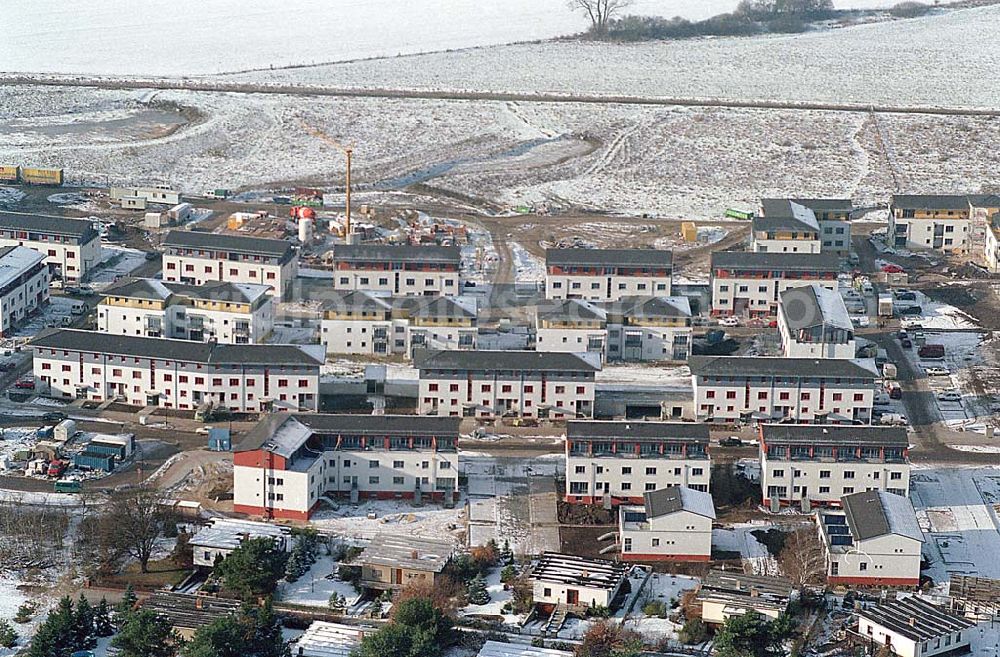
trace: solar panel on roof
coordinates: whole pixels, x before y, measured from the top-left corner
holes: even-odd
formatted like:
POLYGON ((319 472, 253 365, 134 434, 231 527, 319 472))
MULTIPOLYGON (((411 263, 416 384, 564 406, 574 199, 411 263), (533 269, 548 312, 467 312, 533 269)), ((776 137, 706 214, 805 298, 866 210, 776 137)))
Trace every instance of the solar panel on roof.
POLYGON ((832 545, 844 546, 848 546, 853 544, 853 538, 849 535, 834 535, 830 537, 832 545))
POLYGON ((832 525, 846 525, 846 516, 840 515, 824 515, 823 518, 825 524, 829 526, 832 525))

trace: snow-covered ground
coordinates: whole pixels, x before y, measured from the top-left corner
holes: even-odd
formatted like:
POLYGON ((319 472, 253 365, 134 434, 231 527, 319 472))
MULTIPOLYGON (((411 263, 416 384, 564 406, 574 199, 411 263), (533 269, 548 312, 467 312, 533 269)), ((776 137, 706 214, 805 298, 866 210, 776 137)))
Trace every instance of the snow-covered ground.
POLYGON ((545 277, 545 265, 544 261, 528 252, 522 245, 516 242, 511 242, 510 246, 514 261, 516 280, 518 282, 536 282, 543 281, 545 277))
MULTIPOLYGON (((383 57, 552 38, 582 31, 588 23, 561 0, 508 0, 484 3, 470 0, 292 0, 277 4, 263 0, 217 0, 208 4, 194 0, 176 0, 167 12, 157 0, 132 0, 126 12, 112 3, 77 3, 72 0, 56 0, 42 4, 28 0, 10 0, 4 4, 4 20, 0 25, 0 64, 4 71, 73 73, 191 75, 383 57)), ((670 17, 678 15, 695 20, 734 10, 738 0, 639 0, 628 9, 630 13, 670 17)), ((891 6, 896 0, 836 0, 838 8, 875 8, 891 6)))
POLYGON ((925 536, 924 555, 931 565, 926 573, 937 582, 947 581, 951 573, 967 574, 1000 579, 1000 562, 994 556, 1000 552, 1000 525, 994 505, 1000 504, 1000 467, 994 468, 941 468, 915 469, 911 477, 910 498, 917 512, 918 520, 925 536))
POLYGON ((689 388, 691 384, 690 371, 687 366, 677 366, 663 367, 651 365, 606 365, 596 376, 596 384, 621 384, 625 383, 639 385, 655 385, 667 388, 689 388))
POLYGON ((359 595, 352 585, 333 576, 337 571, 339 565, 328 554, 317 558, 316 563, 301 577, 295 583, 282 582, 277 592, 277 597, 280 601, 298 605, 327 608, 331 596, 335 593, 345 598, 349 607, 353 605, 359 595))
POLYGON ((504 585, 500 581, 500 567, 491 570, 485 578, 490 599, 488 603, 484 605, 469 604, 459 612, 463 615, 495 616, 502 617, 505 624, 512 625, 520 625, 526 616, 507 614, 503 612, 503 606, 512 599, 512 591, 504 589, 504 585))
POLYGON ((731 528, 723 529, 713 529, 712 543, 713 549, 736 552, 740 553, 743 559, 751 564, 754 574, 769 575, 779 575, 779 567, 774 557, 769 554, 766 546, 759 542, 752 532, 760 530, 765 531, 774 526, 762 523, 734 524, 731 528))
POLYGON ((88 280, 90 285, 96 290, 101 290, 109 286, 117 279, 127 276, 145 262, 145 252, 130 248, 104 244, 102 248, 102 259, 90 275, 88 280))
POLYGON ((323 507, 312 519, 313 524, 323 531, 348 541, 361 540, 370 540, 380 533, 417 536, 445 539, 450 538, 458 542, 465 533, 465 509, 460 505, 450 509, 431 503, 418 506, 406 501, 379 500, 362 502, 355 505, 345 502, 335 510, 323 507), (370 519, 367 514, 374 514, 370 519))

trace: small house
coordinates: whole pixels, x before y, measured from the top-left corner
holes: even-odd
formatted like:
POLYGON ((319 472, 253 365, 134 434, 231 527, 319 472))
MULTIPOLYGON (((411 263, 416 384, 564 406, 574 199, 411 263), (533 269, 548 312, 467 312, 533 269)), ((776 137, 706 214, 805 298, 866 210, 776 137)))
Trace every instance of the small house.
POLYGON ((533 600, 544 610, 550 610, 559 605, 580 610, 590 607, 611 607, 621 591, 629 569, 628 565, 617 562, 593 559, 565 554, 546 552, 531 570, 529 576, 533 589, 533 600))
POLYGON ((190 640, 197 630, 210 624, 219 619, 236 614, 242 603, 237 600, 157 590, 141 603, 143 609, 151 611, 167 621, 182 638, 190 640))
POLYGON ((920 598, 910 596, 886 602, 858 612, 858 636, 881 654, 877 646, 883 646, 899 657, 926 657, 967 653, 970 645, 972 622, 962 617, 950 613, 920 598))
POLYGON ((405 536, 378 534, 358 559, 362 569, 361 585, 369 589, 382 590, 399 590, 412 582, 435 582, 441 575, 445 567, 450 561, 454 551, 454 545, 451 541, 405 536))
POLYGON ((362 639, 376 630, 372 627, 364 627, 321 621, 313 621, 304 633, 290 645, 293 657, 350 657, 360 645, 362 639))
POLYGON ((712 525, 716 515, 711 494, 682 486, 674 486, 644 493, 644 506, 622 506, 619 518, 619 531, 622 561, 707 561, 711 559, 712 537, 712 525))
POLYGON ((193 551, 193 562, 195 566, 212 567, 220 556, 224 558, 230 554, 245 540, 265 537, 273 539, 281 549, 289 549, 291 529, 267 523, 223 518, 215 518, 211 524, 201 529, 190 539, 189 544, 193 551))
POLYGON ((740 616, 752 611, 771 619, 777 618, 787 609, 793 588, 790 582, 779 577, 748 575, 734 571, 712 570, 704 577, 695 599, 702 605, 702 622, 720 625, 729 617, 740 616))

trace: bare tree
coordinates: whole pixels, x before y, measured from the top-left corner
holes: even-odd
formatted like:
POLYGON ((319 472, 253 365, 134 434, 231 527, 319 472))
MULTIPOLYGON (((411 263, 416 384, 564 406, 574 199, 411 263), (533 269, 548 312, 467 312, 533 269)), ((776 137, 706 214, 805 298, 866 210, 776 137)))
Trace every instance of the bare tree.
POLYGON ((142 573, 148 573, 148 565, 157 541, 163 533, 165 518, 159 492, 150 486, 139 486, 115 491, 105 510, 102 520, 102 541, 110 549, 129 555, 138 561, 142 573))
POLYGON ((610 21, 614 16, 633 4, 633 0, 567 0, 569 7, 587 16, 591 20, 592 31, 598 34, 604 34, 610 21))
POLYGON ((789 534, 778 556, 779 565, 787 577, 800 589, 808 585, 821 584, 824 578, 826 563, 825 551, 815 530, 811 528, 800 528, 789 534))

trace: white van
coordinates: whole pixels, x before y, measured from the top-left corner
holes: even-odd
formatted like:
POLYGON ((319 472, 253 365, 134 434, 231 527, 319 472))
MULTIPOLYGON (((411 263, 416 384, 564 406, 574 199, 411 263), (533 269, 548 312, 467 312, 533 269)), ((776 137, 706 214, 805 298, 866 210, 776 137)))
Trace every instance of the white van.
POLYGON ((79 316, 87 313, 88 311, 87 305, 81 301, 77 301, 72 304, 71 309, 71 314, 79 316))

